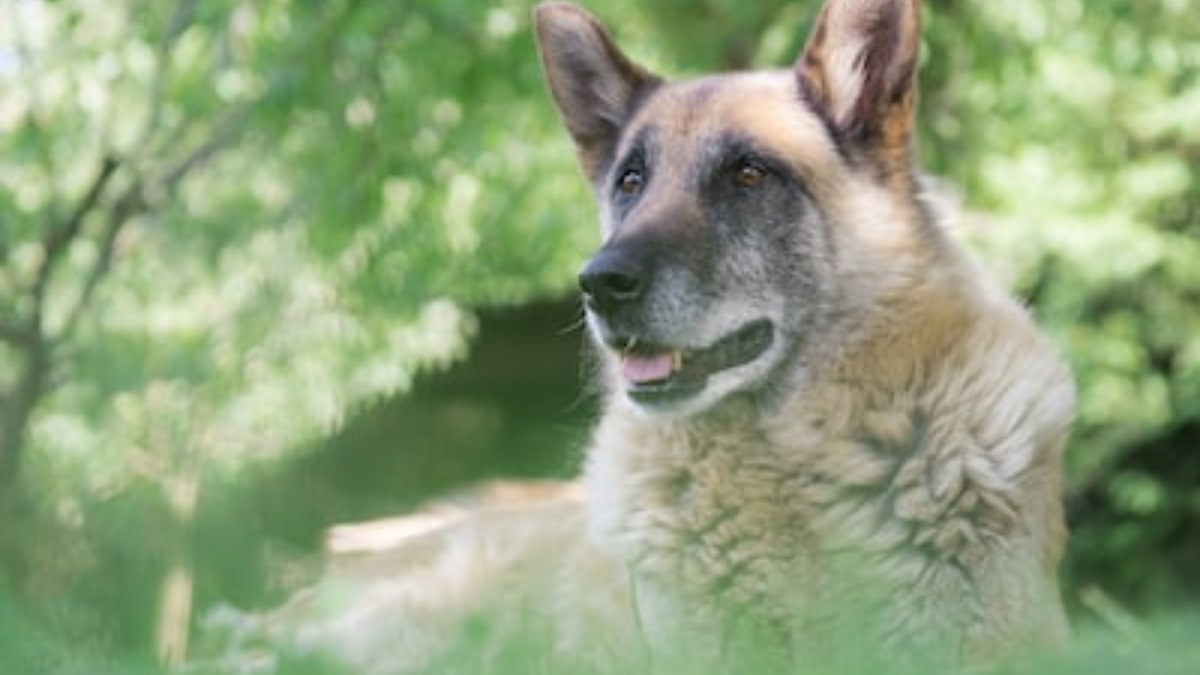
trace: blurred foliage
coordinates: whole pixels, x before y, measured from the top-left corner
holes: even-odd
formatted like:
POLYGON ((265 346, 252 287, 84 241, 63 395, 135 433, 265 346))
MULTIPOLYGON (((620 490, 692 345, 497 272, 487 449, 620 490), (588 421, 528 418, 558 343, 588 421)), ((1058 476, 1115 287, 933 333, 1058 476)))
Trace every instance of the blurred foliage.
MULTIPOLYGON (((227 480, 293 459, 370 405, 410 387, 416 374, 464 356, 475 326, 471 307, 516 303, 565 291, 596 236, 589 196, 542 88, 523 0, 380 3, 300 0, 135 2, 131 0, 12 0, 0 5, 0 500, 13 516, 0 520, 0 557, 17 594, 41 608, 33 613, 60 635, 105 634, 87 608, 119 605, 138 578, 151 599, 164 564, 181 555, 195 501, 227 480), (105 584, 122 573, 131 584, 105 584)), ((1186 0, 1059 1, 927 0, 921 119, 924 164, 965 196, 961 233, 1033 308, 1075 365, 1081 391, 1077 433, 1067 458, 1075 542, 1070 572, 1076 584, 1103 583, 1126 604, 1152 607, 1196 595, 1194 568, 1200 561, 1200 470, 1193 452, 1200 437, 1200 4, 1186 0)), ((667 75, 787 63, 799 52, 815 2, 715 0, 613 1, 596 6, 631 54, 667 75)), ((134 637, 109 636, 123 644, 148 642, 151 629, 135 622, 134 637)))

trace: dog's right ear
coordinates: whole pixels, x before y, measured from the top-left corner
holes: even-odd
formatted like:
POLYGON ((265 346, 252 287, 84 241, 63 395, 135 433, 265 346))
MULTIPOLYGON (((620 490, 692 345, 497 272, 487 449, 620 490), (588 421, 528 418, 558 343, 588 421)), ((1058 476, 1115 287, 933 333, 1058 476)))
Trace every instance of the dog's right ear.
POLYGON ((633 111, 638 98, 659 84, 660 79, 626 57, 596 20, 583 10, 569 3, 547 2, 538 6, 534 11, 537 40, 547 83, 565 126, 574 139, 582 167, 594 185, 602 178, 612 160, 621 130, 633 111))

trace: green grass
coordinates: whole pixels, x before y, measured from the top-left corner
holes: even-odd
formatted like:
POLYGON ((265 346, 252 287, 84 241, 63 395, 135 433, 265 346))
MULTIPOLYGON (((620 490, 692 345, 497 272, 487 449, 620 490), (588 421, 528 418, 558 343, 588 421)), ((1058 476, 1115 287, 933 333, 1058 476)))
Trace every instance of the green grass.
MULTIPOLYGON (((1159 617, 1131 633, 1119 634, 1104 626, 1089 625, 1079 629, 1070 647, 1062 653, 1037 656, 969 670, 970 675, 1200 675, 1200 615, 1159 617)), ((549 664, 544 652, 532 644, 512 644, 506 649, 490 651, 482 663, 479 651, 468 641, 423 671, 419 675, 652 675, 693 675, 699 672, 729 672, 727 668, 695 663, 676 669, 627 668, 615 673, 565 673, 549 664)), ((860 649, 816 662, 798 663, 792 668, 781 668, 776 664, 759 668, 740 666, 737 675, 873 675, 933 675, 965 672, 931 667, 918 653, 908 658, 885 657, 860 649)), ((283 658, 274 675, 355 675, 333 665, 300 658, 283 658)))
MULTIPOLYGON (((1200 613, 1162 615, 1146 622, 1123 625, 1118 629, 1098 624, 1082 624, 1069 648, 1061 653, 1016 660, 970 671, 971 675, 1197 675, 1200 671, 1200 613)), ((145 657, 104 654, 101 647, 62 638, 18 613, 11 604, 0 602, 0 673, 7 675, 168 675, 166 671, 155 666, 145 657)), ((455 648, 419 675, 650 675, 650 669, 628 668, 616 673, 565 673, 551 665, 536 639, 508 641, 502 649, 489 649, 484 657, 477 643, 488 631, 476 625, 455 648)), ((847 640, 834 658, 796 662, 792 668, 773 666, 738 668, 738 675, 877 675, 881 673, 900 675, 936 675, 942 671, 922 662, 920 653, 907 658, 881 657, 847 640)), ((260 671, 277 675, 358 675, 325 660, 280 653, 274 668, 260 671)), ((187 675, 233 675, 229 665, 195 664, 186 668, 187 675)), ((684 669, 653 669, 653 675, 692 675, 710 664, 692 664, 684 669)), ((710 672, 726 672, 718 667, 710 672)))

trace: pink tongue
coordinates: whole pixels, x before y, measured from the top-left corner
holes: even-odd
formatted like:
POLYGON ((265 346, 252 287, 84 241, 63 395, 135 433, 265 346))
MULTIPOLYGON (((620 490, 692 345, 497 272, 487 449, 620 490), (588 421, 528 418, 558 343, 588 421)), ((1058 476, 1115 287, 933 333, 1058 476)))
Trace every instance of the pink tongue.
POLYGON ((622 366, 624 378, 629 382, 635 384, 641 384, 669 379, 674 366, 674 357, 670 352, 660 354, 650 355, 643 355, 625 354, 622 359, 622 366))

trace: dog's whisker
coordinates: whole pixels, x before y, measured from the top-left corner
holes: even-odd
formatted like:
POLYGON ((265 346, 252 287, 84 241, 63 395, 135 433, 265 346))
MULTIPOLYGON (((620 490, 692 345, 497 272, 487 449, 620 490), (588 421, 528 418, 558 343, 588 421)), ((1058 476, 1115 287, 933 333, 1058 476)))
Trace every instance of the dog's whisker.
POLYGON ((581 330, 586 324, 586 318, 583 316, 582 316, 566 326, 558 330, 557 335, 566 335, 581 330))

